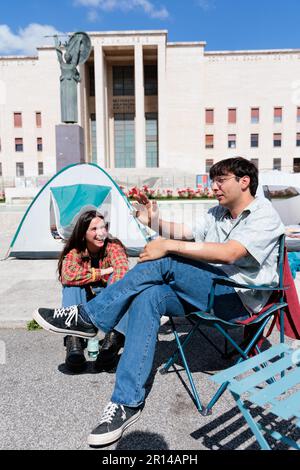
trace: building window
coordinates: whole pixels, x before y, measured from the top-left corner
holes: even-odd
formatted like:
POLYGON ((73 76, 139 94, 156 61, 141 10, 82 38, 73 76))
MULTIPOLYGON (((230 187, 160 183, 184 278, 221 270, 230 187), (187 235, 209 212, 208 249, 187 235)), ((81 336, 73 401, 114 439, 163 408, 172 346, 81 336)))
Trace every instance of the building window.
POLYGON ((37 150, 38 152, 42 152, 43 150, 43 143, 42 138, 37 138, 37 150))
POLYGON ((97 143, 96 134, 97 136, 96 129, 96 115, 95 113, 91 113, 90 118, 90 122, 91 142, 91 149, 92 159, 92 163, 97 163, 97 143))
POLYGON ((281 158, 273 158, 273 170, 281 170, 281 158))
POLYGON ((134 66, 113 66, 113 96, 134 96, 134 66))
POLYGON ((256 166, 257 170, 258 169, 259 165, 259 159, 255 158, 253 158, 249 160, 256 166))
POLYGON ((144 80, 145 94, 146 96, 157 95, 158 93, 157 69, 157 65, 145 65, 144 68, 144 80))
POLYGON ((296 146, 299 147, 300 145, 300 133, 297 133, 296 136, 296 146))
POLYGON ((23 138, 15 138, 15 151, 18 152, 23 152, 23 138))
POLYGON ((293 161, 293 170, 296 174, 297 173, 299 172, 300 174, 300 158, 294 158, 293 161))
POLYGON ((130 113, 119 113, 114 115, 114 138, 115 160, 115 168, 135 168, 135 131, 134 114, 130 113))
POLYGON ((259 108, 251 108, 251 122, 252 124, 256 124, 259 123, 259 108))
POLYGON ((214 148, 214 135, 205 135, 205 148, 210 149, 214 148))
POLYGON ((38 162, 38 175, 40 176, 44 174, 44 167, 43 162, 38 162))
POLYGON ((282 122, 282 107, 275 107, 274 110, 274 121, 275 123, 279 123, 282 122))
POLYGON ((24 163, 22 162, 17 162, 16 165, 16 176, 19 177, 23 177, 24 175, 24 163))
POLYGON ((281 147, 282 141, 282 137, 281 133, 274 133, 273 136, 273 146, 276 147, 281 147))
POLYGON ((89 69, 89 93, 91 97, 94 97, 95 95, 95 72, 94 65, 90 65, 88 71, 89 69))
POLYGON ((2 164, 0 161, 0 177, 4 176, 2 174, 2 164))
POLYGON ((208 124, 214 124, 214 109, 206 109, 205 112, 205 123, 208 124))
POLYGON ((251 134, 250 145, 253 148, 257 148, 259 145, 259 134, 251 134))
POLYGON ((237 117, 237 112, 236 108, 229 108, 228 111, 228 123, 236 123, 237 117))
POLYGON ((146 167, 158 167, 158 113, 146 113, 146 167))
POLYGON ((229 134, 228 137, 228 148, 234 148, 235 150, 236 146, 236 134, 229 134))
POLYGON ((14 127, 17 128, 21 128, 22 126, 22 113, 18 112, 15 112, 14 115, 14 127))
POLYGON ((297 122, 300 122, 300 107, 297 107, 297 122))
POLYGON ((214 160, 212 159, 206 159, 205 162, 205 172, 208 173, 210 172, 210 168, 213 166, 214 162, 214 160))
POLYGON ((37 112, 35 113, 36 121, 36 126, 37 128, 41 128, 42 126, 42 116, 41 112, 37 112))

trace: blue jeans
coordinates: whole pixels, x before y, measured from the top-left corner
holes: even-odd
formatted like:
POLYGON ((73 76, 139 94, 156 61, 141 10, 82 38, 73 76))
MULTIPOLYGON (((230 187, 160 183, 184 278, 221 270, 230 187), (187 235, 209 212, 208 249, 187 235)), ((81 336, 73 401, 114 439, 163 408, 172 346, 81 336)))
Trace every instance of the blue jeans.
MULTIPOLYGON (((188 312, 199 310, 206 310, 209 292, 214 278, 225 275, 223 271, 209 264, 185 259, 173 256, 137 264, 134 268, 127 273, 123 279, 109 286, 97 297, 84 305, 84 310, 96 326, 105 332, 112 330, 128 309, 128 323, 124 351, 117 368, 115 388, 112 397, 113 402, 129 406, 139 406, 145 399, 145 384, 151 371, 154 357, 156 341, 162 315, 184 316, 188 312)), ((222 286, 217 286, 214 307, 214 311, 216 315, 225 319, 230 319, 250 316, 232 287, 222 286)))
MULTIPOLYGON (((65 307, 82 304, 85 305, 87 304, 87 300, 86 291, 84 287, 76 286, 63 286, 62 293, 62 306, 65 307)), ((127 325, 128 319, 128 315, 124 315, 121 319, 119 323, 113 328, 124 335, 126 335, 127 325)), ((98 296, 105 289, 102 287, 98 288, 93 289, 98 296)))

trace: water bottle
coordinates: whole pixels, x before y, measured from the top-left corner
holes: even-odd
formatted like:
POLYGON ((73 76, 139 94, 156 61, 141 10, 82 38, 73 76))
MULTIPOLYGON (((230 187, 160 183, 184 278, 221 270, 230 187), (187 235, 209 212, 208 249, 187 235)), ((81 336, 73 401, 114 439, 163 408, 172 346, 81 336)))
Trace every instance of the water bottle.
POLYGON ((92 338, 88 339, 87 349, 89 358, 94 359, 96 359, 97 356, 99 351, 99 341, 97 337, 92 338))

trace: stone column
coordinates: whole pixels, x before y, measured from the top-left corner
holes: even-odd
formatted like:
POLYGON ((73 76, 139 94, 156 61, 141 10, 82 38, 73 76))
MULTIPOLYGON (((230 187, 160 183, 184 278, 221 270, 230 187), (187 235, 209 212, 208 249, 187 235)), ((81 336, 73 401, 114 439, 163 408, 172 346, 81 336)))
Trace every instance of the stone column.
POLYGON ((146 156, 145 133, 145 127, 144 84, 143 52, 143 48, 141 44, 137 44, 134 48, 134 56, 135 64, 134 62, 135 78, 135 164, 136 168, 146 168, 146 156))
POLYGON ((166 109, 166 46, 165 42, 158 45, 158 97, 158 141, 159 155, 158 159, 159 163, 159 167, 164 167, 166 163, 166 118, 167 114, 166 109))
POLYGON ((97 151, 97 164, 105 169, 106 159, 106 134, 105 130, 106 120, 106 108, 105 104, 104 81, 104 75, 105 71, 104 62, 103 49, 101 45, 96 44, 94 47, 94 57, 95 79, 95 100, 96 122, 96 129, 97 151))

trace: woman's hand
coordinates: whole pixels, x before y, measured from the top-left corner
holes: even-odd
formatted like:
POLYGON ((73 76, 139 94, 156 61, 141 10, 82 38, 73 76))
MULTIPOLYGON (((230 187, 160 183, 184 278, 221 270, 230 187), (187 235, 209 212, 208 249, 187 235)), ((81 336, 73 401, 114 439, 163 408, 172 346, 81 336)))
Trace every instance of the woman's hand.
POLYGON ((100 270, 101 274, 101 276, 108 275, 110 275, 114 271, 113 267, 109 267, 109 268, 102 269, 100 270))
POLYGON ((157 230, 159 222, 159 212, 158 205, 156 201, 151 202, 145 194, 141 192, 134 195, 135 200, 132 204, 136 210, 136 216, 141 223, 157 230))
POLYGON ((153 260, 161 258, 167 255, 168 253, 168 240, 162 238, 158 238, 148 243, 144 248, 144 249, 139 256, 139 262, 141 262, 153 260))

